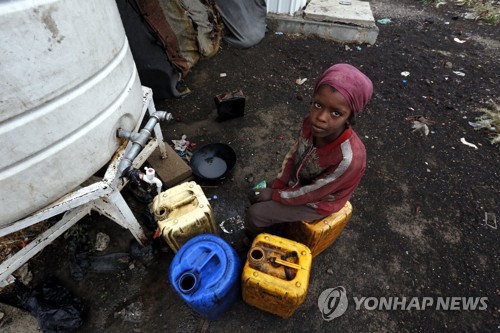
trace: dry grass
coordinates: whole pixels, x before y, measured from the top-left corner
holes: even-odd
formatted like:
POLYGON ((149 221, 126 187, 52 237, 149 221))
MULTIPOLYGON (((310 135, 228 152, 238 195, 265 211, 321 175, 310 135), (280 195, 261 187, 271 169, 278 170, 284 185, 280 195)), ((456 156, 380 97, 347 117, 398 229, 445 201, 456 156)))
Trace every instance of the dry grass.
POLYGON ((430 3, 437 7, 439 7, 446 4, 460 6, 464 6, 468 7, 476 20, 491 24, 496 24, 500 22, 500 1, 496 0, 422 0, 423 2, 430 3))
POLYGON ((15 254, 27 244, 35 237, 42 232, 49 228, 46 223, 39 223, 27 228, 10 234, 0 238, 0 263, 4 262, 9 256, 15 254))
POLYGON ((494 101, 490 101, 488 107, 478 109, 479 112, 483 113, 482 115, 476 118, 476 122, 469 123, 477 130, 482 130, 487 132, 491 139, 491 144, 496 144, 500 143, 500 105, 494 101))
POLYGON ((500 19, 500 1, 484 0, 456 0, 455 3, 459 5, 465 5, 471 8, 474 14, 476 15, 477 19, 481 20, 487 23, 494 24, 499 23, 500 19))

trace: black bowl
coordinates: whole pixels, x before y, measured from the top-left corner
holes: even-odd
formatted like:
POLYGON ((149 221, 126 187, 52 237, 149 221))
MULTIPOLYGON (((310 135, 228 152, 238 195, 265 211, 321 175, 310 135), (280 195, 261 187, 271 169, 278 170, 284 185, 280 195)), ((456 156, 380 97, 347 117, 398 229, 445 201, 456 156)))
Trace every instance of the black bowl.
POLYGON ((190 165, 195 176, 202 179, 211 180, 219 180, 225 178, 236 164, 236 155, 233 149, 228 145, 220 143, 213 143, 204 146, 195 151, 190 160, 190 165))

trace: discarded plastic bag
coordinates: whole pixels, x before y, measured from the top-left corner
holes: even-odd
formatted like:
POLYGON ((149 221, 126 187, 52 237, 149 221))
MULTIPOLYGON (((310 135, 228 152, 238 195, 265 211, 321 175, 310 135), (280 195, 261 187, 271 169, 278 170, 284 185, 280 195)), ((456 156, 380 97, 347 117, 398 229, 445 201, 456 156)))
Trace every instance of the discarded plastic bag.
POLYGON ((73 280, 78 281, 82 281, 88 272, 102 273, 106 273, 120 271, 127 268, 131 260, 128 253, 111 253, 106 255, 92 256, 87 251, 80 251, 75 244, 71 244, 68 248, 70 274, 73 280))
POLYGON ((32 290, 32 291, 25 301, 24 306, 37 320, 40 327, 44 333, 54 332, 71 332, 80 327, 83 323, 84 306, 80 299, 74 296, 55 278, 51 277, 39 287, 32 290))

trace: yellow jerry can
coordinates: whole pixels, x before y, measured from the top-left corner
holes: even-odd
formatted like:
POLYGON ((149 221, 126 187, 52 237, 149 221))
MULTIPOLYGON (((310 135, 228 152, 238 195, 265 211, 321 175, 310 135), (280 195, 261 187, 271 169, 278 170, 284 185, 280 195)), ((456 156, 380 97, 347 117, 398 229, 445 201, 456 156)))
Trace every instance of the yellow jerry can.
POLYGON ((211 207, 201 187, 193 181, 180 184, 163 192, 158 195, 154 199, 152 208, 162 235, 169 246, 176 253, 182 245, 195 236, 201 234, 217 234, 218 230, 216 226, 211 207))
POLYGON ((283 227, 282 235, 287 238, 294 240, 300 243, 304 244, 310 248, 313 258, 332 245, 342 231, 352 215, 352 204, 348 201, 341 210, 313 223, 302 222, 288 223, 283 227))
POLYGON ((290 317, 306 298, 312 260, 311 251, 304 245, 291 240, 265 233, 261 233, 255 238, 249 251, 242 275, 242 292, 243 300, 248 304, 265 311, 286 318, 290 317))

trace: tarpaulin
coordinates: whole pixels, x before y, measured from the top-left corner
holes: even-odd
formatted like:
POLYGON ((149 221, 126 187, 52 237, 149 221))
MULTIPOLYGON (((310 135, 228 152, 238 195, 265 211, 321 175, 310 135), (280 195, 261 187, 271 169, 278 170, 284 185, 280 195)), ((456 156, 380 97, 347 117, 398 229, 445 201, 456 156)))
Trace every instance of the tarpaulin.
POLYGON ((247 48, 259 43, 264 38, 266 30, 266 17, 267 13, 265 0, 215 0, 220 10, 222 18, 226 31, 224 38, 228 43, 236 47, 247 48))

